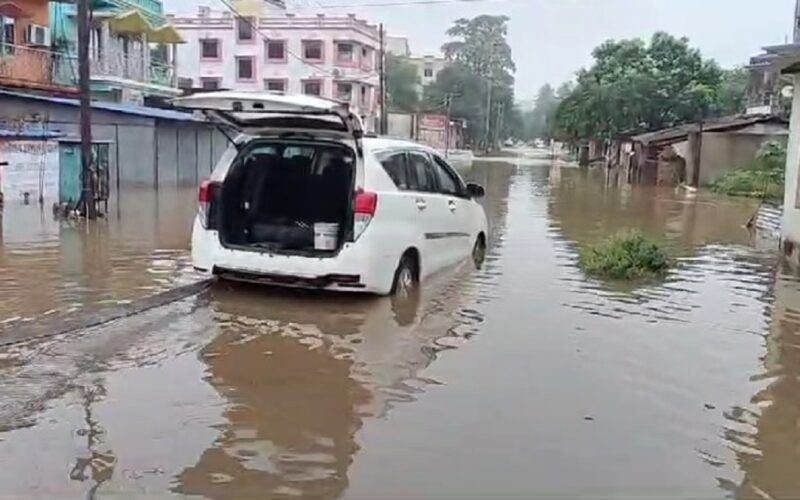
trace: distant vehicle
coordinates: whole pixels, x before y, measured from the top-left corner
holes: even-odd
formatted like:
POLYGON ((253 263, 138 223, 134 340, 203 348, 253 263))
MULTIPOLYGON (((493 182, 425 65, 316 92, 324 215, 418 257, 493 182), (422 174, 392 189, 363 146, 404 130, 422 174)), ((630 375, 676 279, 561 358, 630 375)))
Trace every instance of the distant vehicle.
POLYGON ((340 103, 315 97, 241 92, 213 92, 176 99, 177 107, 200 111, 240 133, 220 161, 209 180, 200 184, 199 211, 193 226, 192 257, 195 269, 227 279, 286 286, 405 295, 410 293, 423 278, 471 257, 480 263, 485 253, 488 232, 485 212, 475 200, 485 194, 482 186, 466 183, 436 150, 410 142, 364 136, 361 120, 340 103))

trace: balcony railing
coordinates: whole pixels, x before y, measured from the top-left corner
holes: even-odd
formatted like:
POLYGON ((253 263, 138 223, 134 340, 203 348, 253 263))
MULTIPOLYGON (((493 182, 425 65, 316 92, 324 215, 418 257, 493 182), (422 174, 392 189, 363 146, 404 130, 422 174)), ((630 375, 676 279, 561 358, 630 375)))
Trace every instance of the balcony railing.
POLYGON ((100 55, 99 57, 93 57, 91 61, 91 73, 93 77, 107 77, 118 78, 135 81, 141 83, 172 87, 177 86, 176 74, 174 65, 166 64, 153 61, 147 62, 142 55, 127 54, 118 52, 100 55))
POLYGON ((54 52, 47 50, 16 45, 0 44, 0 83, 19 86, 49 88, 60 87, 75 87, 77 83, 77 59, 67 54, 54 52))

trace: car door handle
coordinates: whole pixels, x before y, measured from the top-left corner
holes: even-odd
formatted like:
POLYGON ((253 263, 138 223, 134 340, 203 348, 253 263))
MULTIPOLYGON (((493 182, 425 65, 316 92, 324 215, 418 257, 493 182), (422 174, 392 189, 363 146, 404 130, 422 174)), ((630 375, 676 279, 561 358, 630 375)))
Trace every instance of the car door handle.
POLYGON ((455 201, 451 200, 448 202, 448 206, 451 212, 455 212, 457 207, 457 205, 455 201))
POLYGON ((418 198, 416 201, 416 205, 419 210, 424 210, 427 208, 427 204, 425 200, 421 198, 418 198))

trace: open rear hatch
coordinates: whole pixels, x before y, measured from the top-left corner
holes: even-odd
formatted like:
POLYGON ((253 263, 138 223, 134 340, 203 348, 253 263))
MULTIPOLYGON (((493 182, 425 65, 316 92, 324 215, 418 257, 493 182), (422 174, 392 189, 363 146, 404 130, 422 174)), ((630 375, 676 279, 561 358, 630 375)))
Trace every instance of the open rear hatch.
POLYGON ((333 101, 307 96, 291 96, 263 93, 231 92, 214 92, 176 99, 175 106, 202 112, 211 120, 249 136, 249 140, 237 143, 238 155, 222 180, 201 185, 201 208, 204 200, 208 224, 219 231, 220 241, 226 247, 249 251, 300 255, 327 256, 336 255, 345 242, 354 240, 354 218, 358 186, 362 185, 362 127, 360 118, 349 111, 346 105, 333 101))
POLYGON ((268 136, 311 135, 318 138, 324 138, 353 141, 354 148, 360 156, 362 152, 361 141, 363 137, 363 126, 360 117, 350 111, 346 103, 312 96, 300 95, 286 95, 261 92, 221 91, 197 94, 172 100, 175 106, 182 109, 201 112, 214 122, 231 128, 243 134, 259 137, 268 136))

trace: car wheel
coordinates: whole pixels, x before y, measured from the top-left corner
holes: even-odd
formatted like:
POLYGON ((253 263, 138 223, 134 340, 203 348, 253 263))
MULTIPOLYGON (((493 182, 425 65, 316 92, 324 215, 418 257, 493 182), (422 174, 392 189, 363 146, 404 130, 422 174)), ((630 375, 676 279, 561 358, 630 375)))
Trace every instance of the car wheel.
POLYGON ((410 297, 418 287, 418 277, 416 261, 409 255, 404 255, 401 259, 395 274, 392 289, 392 295, 401 299, 410 297))
POLYGON ((486 253, 486 245, 484 237, 481 234, 477 239, 473 248, 472 254, 472 258, 476 268, 480 269, 485 261, 486 253))

